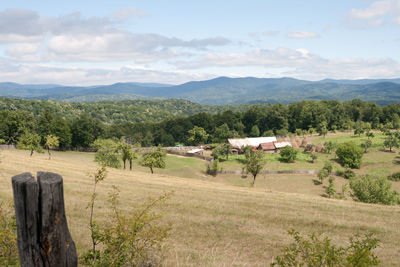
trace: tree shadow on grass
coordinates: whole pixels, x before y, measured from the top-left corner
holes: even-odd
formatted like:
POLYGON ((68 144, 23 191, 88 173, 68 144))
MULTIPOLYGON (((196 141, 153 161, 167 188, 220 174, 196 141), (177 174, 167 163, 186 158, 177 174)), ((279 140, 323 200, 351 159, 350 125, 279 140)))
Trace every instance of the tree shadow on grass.
POLYGON ((313 185, 320 185, 323 183, 321 181, 314 179, 311 181, 315 184, 313 185))

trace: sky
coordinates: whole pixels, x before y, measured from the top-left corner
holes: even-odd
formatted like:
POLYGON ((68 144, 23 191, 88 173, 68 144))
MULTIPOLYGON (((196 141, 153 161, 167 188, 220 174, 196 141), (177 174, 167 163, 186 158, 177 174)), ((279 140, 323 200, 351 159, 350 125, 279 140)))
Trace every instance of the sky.
POLYGON ((338 79, 365 79, 400 78, 400 0, 278 0, 212 0, 193 1, 161 0, 115 0, 109 1, 87 0, 52 1, 46 0, 15 0, 0 2, 0 82, 13 82, 23 84, 55 84, 83 86, 127 82, 180 84, 190 81, 208 80, 219 76, 272 78, 287 77, 314 81, 327 78, 338 79))

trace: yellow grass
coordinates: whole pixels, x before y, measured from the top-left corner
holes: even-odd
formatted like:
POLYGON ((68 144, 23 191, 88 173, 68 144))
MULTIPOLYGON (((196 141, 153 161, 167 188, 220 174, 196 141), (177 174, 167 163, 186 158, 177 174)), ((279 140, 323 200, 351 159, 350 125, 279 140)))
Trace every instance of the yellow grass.
MULTIPOLYGON (((293 228, 305 234, 320 232, 332 237, 334 244, 346 245, 349 237, 358 232, 373 232, 376 237, 380 239, 380 246, 376 251, 384 266, 397 266, 400 261, 400 207, 364 204, 351 201, 322 198, 323 188, 312 183, 316 176, 286 175, 265 175, 258 178, 255 189, 248 187, 251 178, 243 179, 244 187, 228 181, 238 177, 224 176, 202 179, 179 177, 156 173, 152 176, 147 169, 133 172, 108 168, 109 174, 105 181, 99 184, 95 216, 102 222, 109 221, 106 197, 112 185, 117 185, 121 191, 121 202, 126 209, 133 205, 139 205, 149 196, 158 196, 174 189, 174 196, 161 211, 166 213, 163 220, 172 225, 172 233, 167 242, 169 248, 164 262, 166 266, 267 266, 280 252, 282 247, 293 241, 286 231, 293 228)), ((93 153, 53 152, 51 161, 46 154, 35 154, 31 158, 28 151, 4 150, 0 153, 0 200, 12 200, 11 176, 25 172, 49 171, 61 174, 64 179, 65 202, 70 230, 79 253, 90 247, 90 237, 88 225, 89 215, 86 206, 90 199, 93 181, 85 174, 95 172, 99 166, 93 162, 93 153)), ((346 181, 337 179, 338 188, 346 181)))

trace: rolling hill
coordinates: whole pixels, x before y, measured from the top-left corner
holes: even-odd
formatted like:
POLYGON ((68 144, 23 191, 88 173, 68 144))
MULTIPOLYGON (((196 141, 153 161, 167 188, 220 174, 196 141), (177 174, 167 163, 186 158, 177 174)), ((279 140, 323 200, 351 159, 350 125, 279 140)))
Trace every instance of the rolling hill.
POLYGON ((71 102, 90 102, 104 100, 149 99, 162 99, 175 98, 188 100, 202 104, 215 105, 258 103, 268 102, 273 103, 288 103, 306 100, 336 99, 342 101, 358 98, 364 101, 374 101, 383 104, 396 103, 400 101, 400 79, 358 80, 339 80, 327 79, 315 82, 290 78, 256 78, 252 77, 240 78, 219 77, 214 79, 203 81, 194 81, 178 85, 171 85, 151 83, 118 83, 110 85, 101 85, 85 87, 76 86, 74 87, 58 85, 24 85, 13 83, 0 83, 0 96, 30 99, 38 99, 55 100, 71 102))

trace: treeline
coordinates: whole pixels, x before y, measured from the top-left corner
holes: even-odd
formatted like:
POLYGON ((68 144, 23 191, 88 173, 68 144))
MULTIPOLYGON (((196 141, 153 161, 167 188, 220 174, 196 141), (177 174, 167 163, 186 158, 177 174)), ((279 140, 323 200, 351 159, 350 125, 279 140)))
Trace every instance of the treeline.
MULTIPOLYGON (((131 100, 109 101, 103 101, 84 103, 76 103, 48 100, 30 100, 10 98, 0 98, 0 110, 25 110, 37 117, 44 113, 48 108, 54 116, 62 117, 68 120, 73 120, 78 118, 82 113, 86 113, 92 117, 96 118, 105 123, 110 124, 122 124, 128 122, 158 122, 164 119, 192 115, 202 112, 213 114, 219 113, 227 110, 240 111, 242 112, 250 108, 250 105, 234 105, 218 106, 204 105, 180 99, 146 100, 131 100)), ((267 107, 271 104, 265 103, 261 103, 257 106, 263 107, 267 107)))
MULTIPOLYGON (((356 129, 359 133, 365 125, 366 128, 379 129, 385 125, 387 128, 396 129, 400 128, 400 104, 392 104, 382 107, 372 102, 364 102, 358 99, 341 103, 335 100, 329 101, 304 101, 287 105, 281 104, 275 104, 267 107, 253 106, 244 111, 227 110, 213 114, 205 112, 201 112, 194 115, 166 118, 158 122, 152 121, 125 121, 118 123, 106 123, 99 118, 96 112, 83 111, 74 118, 61 116, 57 109, 46 109, 40 113, 19 109, 5 109, 0 111, 0 138, 3 142, 16 143, 24 132, 29 131, 40 135, 42 144, 45 142, 45 137, 51 134, 59 137, 59 147, 89 147, 98 138, 119 138, 123 136, 133 143, 140 142, 142 146, 150 146, 154 145, 173 146, 177 144, 189 144, 222 142, 231 137, 285 135, 290 132, 299 134, 307 132, 324 134, 328 131, 345 130, 351 130, 356 129)), ((103 101, 95 104, 101 109, 103 101)), ((70 103, 54 102, 61 106, 70 103)))

